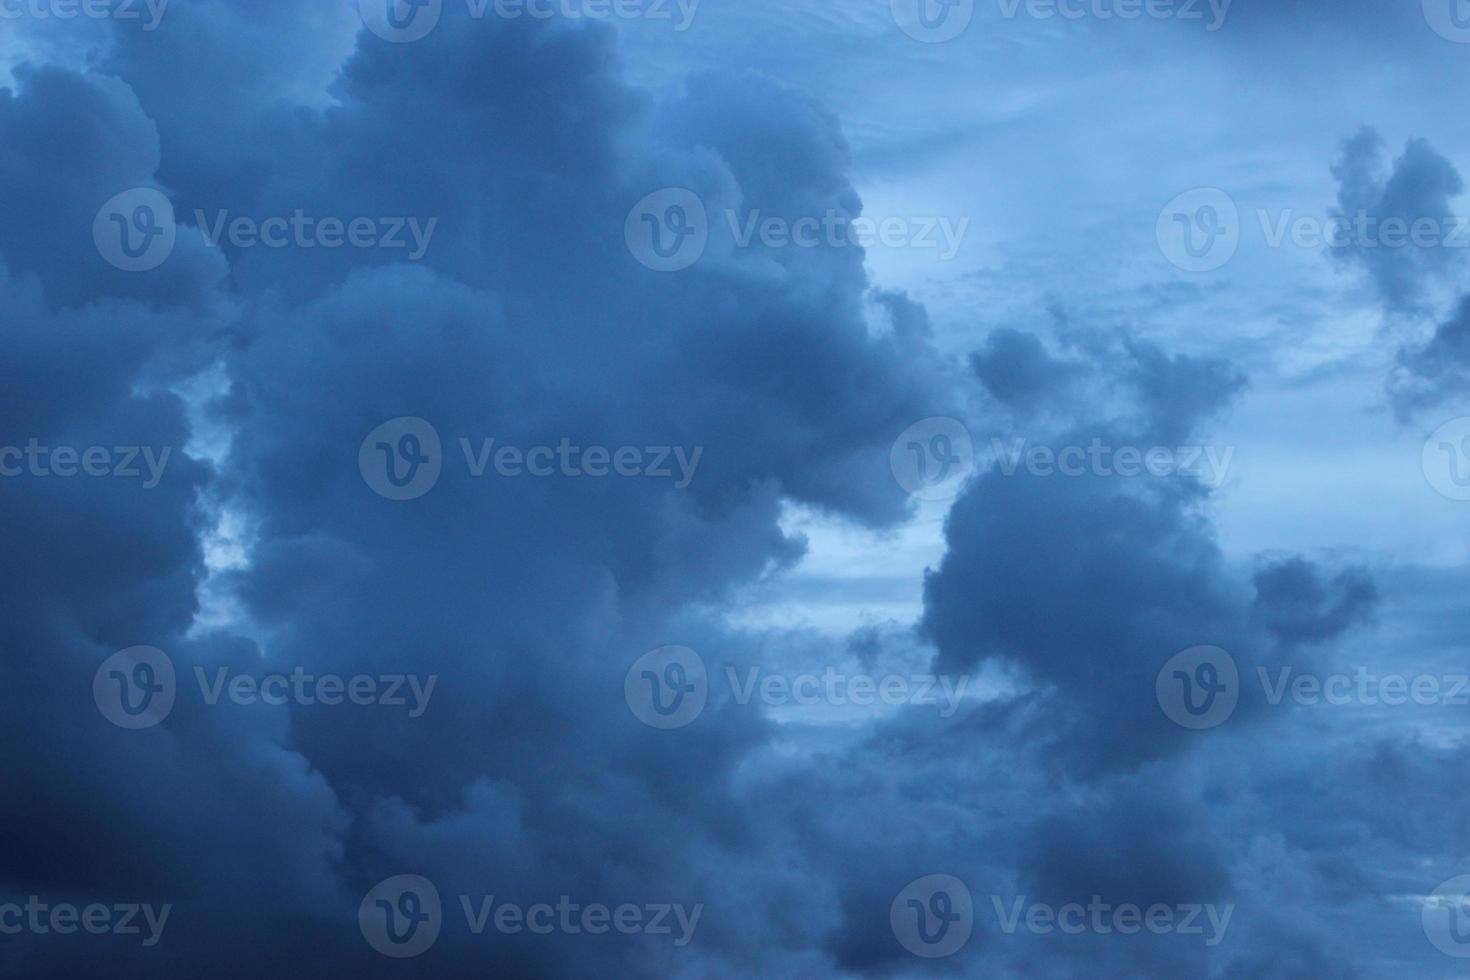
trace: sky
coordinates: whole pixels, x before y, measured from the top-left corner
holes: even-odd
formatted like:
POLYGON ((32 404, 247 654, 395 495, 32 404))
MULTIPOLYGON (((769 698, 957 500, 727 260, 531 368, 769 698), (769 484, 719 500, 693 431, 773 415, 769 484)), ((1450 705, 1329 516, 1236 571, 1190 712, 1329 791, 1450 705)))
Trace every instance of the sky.
POLYGON ((340 0, 0 0, 0 671, 7 808, 0 818, 0 977, 479 977, 1452 978, 1470 971, 1470 810, 1463 791, 1470 699, 1470 123, 1455 107, 1470 76, 1470 4, 1451 0, 340 0))

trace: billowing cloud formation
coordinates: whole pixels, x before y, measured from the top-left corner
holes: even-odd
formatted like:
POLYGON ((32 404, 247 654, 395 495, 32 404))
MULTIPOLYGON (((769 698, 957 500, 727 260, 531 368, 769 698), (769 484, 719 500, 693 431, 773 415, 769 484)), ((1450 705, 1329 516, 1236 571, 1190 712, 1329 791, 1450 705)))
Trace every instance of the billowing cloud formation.
MULTIPOLYGON (((633 85, 606 25, 445 16, 424 41, 395 45, 356 27, 351 11, 214 0, 179 7, 151 38, 120 24, 75 63, 27 65, 0 95, 0 173, 23 192, 0 202, 0 447, 20 449, 21 475, 0 480, 9 805, 0 916, 0 976, 395 976, 654 977, 986 975, 1349 976, 1354 955, 1329 939, 1341 916, 1417 926, 1418 908, 1383 910, 1451 875, 1444 847, 1466 819, 1448 778, 1464 760, 1458 746, 1375 731, 1306 738, 1312 723, 1255 683, 1258 671, 1326 670, 1380 601, 1374 577, 1325 559, 1273 556, 1243 573, 1221 553, 1209 508, 1235 457, 1208 433, 1246 383, 1231 363, 1067 321, 993 332, 963 373, 939 353, 920 302, 873 286, 860 248, 739 245, 724 222, 861 212, 841 123, 812 96, 758 72, 698 72, 665 89, 633 85), (791 570, 808 546, 785 519, 793 506, 880 537, 901 528, 915 508, 889 468, 894 437, 931 415, 1002 434, 952 510, 919 625, 877 622, 844 637, 734 624, 742 590, 791 570), (706 256, 675 276, 646 268, 624 241, 633 204, 669 187, 694 194, 712 222, 706 256), (1040 934, 1007 918, 1023 904, 1209 908, 1210 935, 1040 934), (1169 718, 1155 682, 1171 656, 1197 646, 1220 647, 1241 677, 1235 715, 1202 732, 1169 718), (904 943, 899 895, 930 873, 962 879, 974 897, 974 940, 933 964, 904 943), (703 709, 676 731, 649 724, 628 692, 640 654, 675 643, 697 651, 708 678, 703 709), (212 240, 236 218, 260 225, 296 218, 419 222, 422 250, 212 240), (5 929, 30 901, 170 908, 158 936, 5 929), (93 238, 104 201, 141 188, 167 199, 177 220, 167 260, 143 273, 110 263, 103 233, 146 234, 160 214, 131 209, 93 238), (658 931, 502 928, 486 903, 557 906, 674 908, 658 931), (437 941, 409 964, 381 954, 369 922, 416 922, 427 909, 371 893, 400 874, 432 881, 442 903, 437 941), (940 700, 861 701, 850 683, 839 720, 786 709, 837 674, 932 685, 940 700), (162 724, 138 727, 130 695, 165 678, 109 658, 140 645, 164 651, 175 702, 162 724), (666 460, 670 476, 598 477, 590 446, 666 460), (326 678, 399 692, 368 703, 334 703, 326 678), (64 476, 82 460, 96 446, 116 476, 64 476), (399 465, 437 478, 397 501, 399 465), (1261 750, 1282 737, 1313 746, 1307 761, 1261 750), (1047 474, 1025 452, 1050 448, 1047 474)), ((1454 193, 1426 149, 1407 168, 1454 193)), ((1392 178, 1371 204, 1401 210, 1392 178)))
POLYGON ((1425 282, 1461 271, 1458 251, 1439 245, 1457 232, 1452 200, 1465 189, 1457 168, 1423 139, 1411 139, 1389 170, 1384 167, 1385 142, 1375 130, 1365 128, 1346 142, 1331 170, 1340 187, 1332 218, 1340 222, 1341 232, 1332 252, 1338 260, 1361 263, 1372 276, 1387 308, 1397 311, 1418 310, 1425 282), (1427 222, 1428 234, 1415 233, 1416 224, 1427 222))

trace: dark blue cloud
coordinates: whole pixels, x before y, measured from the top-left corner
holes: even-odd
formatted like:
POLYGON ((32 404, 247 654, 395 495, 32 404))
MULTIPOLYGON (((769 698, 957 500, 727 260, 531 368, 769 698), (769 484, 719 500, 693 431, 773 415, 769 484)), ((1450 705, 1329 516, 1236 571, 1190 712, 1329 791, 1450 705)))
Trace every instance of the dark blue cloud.
MULTIPOLYGON (((997 456, 1009 443, 1195 452, 1195 465, 1232 465, 1212 431, 1247 384, 1233 363, 1059 314, 1039 330, 995 330, 967 360, 942 353, 923 297, 877 286, 860 247, 738 247, 719 228, 727 215, 797 218, 864 211, 842 122, 818 97, 768 74, 716 65, 663 86, 635 84, 626 33, 604 24, 466 18, 454 5, 424 41, 397 45, 360 30, 349 4, 303 13, 295 3, 177 2, 158 31, 79 31, 64 65, 38 52, 0 102, 0 217, 0 446, 168 450, 155 479, 26 473, 0 478, 0 679, 11 696, 0 727, 8 754, 0 900, 169 904, 168 934, 153 948, 126 936, 1 935, 0 976, 516 976, 993 976, 1353 976, 1352 953, 1329 941, 1334 914, 1419 926, 1392 903, 1451 877, 1466 808, 1453 791, 1463 752, 1443 739, 1318 730, 1309 712, 1267 704, 1253 683, 1257 668, 1331 669, 1382 606, 1375 570, 1333 559, 1275 555, 1244 571, 1220 547, 1217 482, 1198 475, 1042 474, 997 456), (975 434, 983 464, 950 510, 917 625, 873 618, 846 635, 742 619, 751 589, 780 587, 814 548, 793 511, 892 548, 919 509, 890 471, 892 441, 918 419, 953 416, 975 434), (945 711, 911 702, 824 719, 743 697, 727 678, 748 669, 964 678, 970 692, 945 711), (1056 904, 1233 903, 1236 923, 1218 950, 1182 936, 1038 936, 1004 931, 993 910, 1021 898, 1056 904), (697 903, 701 925, 687 948, 653 935, 472 933, 459 898, 554 904, 564 894, 582 903, 697 903), (665 447, 699 453, 687 480, 474 476, 487 438, 503 446, 665 447), (363 704, 209 702, 197 677, 434 677, 423 714, 363 704), (394 249, 209 244, 217 220, 323 217, 435 221, 421 256, 394 249), (664 187, 693 191, 715 225, 705 259, 675 276, 642 266, 623 238, 632 205, 664 187), (962 879, 975 897, 975 939, 959 955, 930 964, 903 947, 890 906, 911 882, 938 872, 962 879), (1204 644, 1228 650, 1243 680, 1236 716, 1215 732, 1188 731, 1166 716, 1155 681, 1175 653, 1204 644), (624 685, 636 657, 671 643, 698 650, 711 679, 705 709, 687 728, 661 732, 631 712, 624 685), (358 906, 383 879, 424 875, 444 899, 443 935, 421 959, 401 963, 373 951, 358 906), (145 644, 168 654, 178 698, 164 723, 134 732, 112 722, 93 686, 109 656, 145 644), (397 502, 364 473, 375 429, 403 417, 433 428, 443 472, 423 495, 397 502), (175 214, 173 250, 155 269, 125 272, 106 243, 108 200, 142 190, 175 214)), ((1344 204, 1399 215, 1440 207, 1460 190, 1453 167, 1417 141, 1386 178, 1367 136, 1339 164, 1344 204)), ((1445 270, 1362 257, 1393 304, 1445 270)), ((1459 356, 1449 327, 1431 345, 1437 365, 1459 356)), ((1389 969, 1421 961, 1400 930, 1389 969)))

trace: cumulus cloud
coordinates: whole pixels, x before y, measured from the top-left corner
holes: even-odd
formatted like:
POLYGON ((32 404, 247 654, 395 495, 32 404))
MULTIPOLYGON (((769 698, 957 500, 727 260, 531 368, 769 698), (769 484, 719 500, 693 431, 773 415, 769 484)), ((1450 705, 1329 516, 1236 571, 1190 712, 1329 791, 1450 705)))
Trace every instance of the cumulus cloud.
MULTIPOLYGON (((1162 711, 1154 681, 1172 655, 1200 644, 1228 650, 1243 678, 1283 662, 1324 669, 1380 606, 1372 572, 1326 559, 1274 555, 1244 573, 1224 556, 1211 509, 1232 461, 1210 432, 1247 384, 1232 362, 1061 316, 1039 329, 994 330, 965 364, 940 352, 922 297, 876 286, 862 248, 742 246, 717 229, 726 219, 862 214, 852 151, 837 115, 811 94, 759 71, 697 71, 668 86, 637 85, 609 25, 447 15, 424 41, 396 45, 359 29, 351 9, 215 0, 185 6, 151 39, 122 25, 75 42, 71 61, 26 65, 0 94, 0 176, 25 191, 0 200, 0 447, 139 447, 170 454, 156 481, 45 476, 0 480, 8 795, 0 900, 170 903, 168 937, 147 950, 125 937, 7 936, 3 976, 402 976, 402 966, 366 943, 357 908, 374 885, 399 874, 424 875, 444 900, 443 934, 415 967, 437 976, 906 976, 926 967, 894 935, 890 904, 913 880, 939 871, 963 879, 975 895, 977 940, 934 969, 959 976, 1347 974, 1349 957, 1321 940, 1329 913, 1365 891, 1334 851, 1354 833, 1366 856, 1407 869, 1465 819, 1447 787, 1460 750, 1385 737, 1325 743, 1310 773, 1258 746, 1311 725, 1244 684, 1235 717, 1217 733, 1188 732, 1162 711), (890 471, 892 441, 914 421, 948 415, 999 443, 1083 448, 1084 473, 1042 475, 979 440, 983 464, 952 508, 918 625, 883 621, 845 634, 733 625, 742 590, 780 580, 811 548, 786 520, 792 506, 886 542, 905 531, 918 508, 890 471), (1240 904, 1235 935, 1218 952, 1186 937, 1045 937, 1005 932, 994 903, 1087 901, 1240 904), (504 903, 698 904, 701 925, 687 948, 655 935, 473 932, 460 903, 492 896, 504 903), (740 694, 726 679, 745 670, 967 682, 949 712, 916 701, 818 719, 740 694), (272 247, 209 240, 215 220, 292 217, 435 221, 422 255, 378 248, 272 247), (565 446, 680 450, 690 479, 502 476, 475 468, 499 448, 565 446), (692 192, 713 218, 707 257, 676 276, 641 265, 624 240, 633 204, 667 187, 692 192), (710 679, 707 705, 686 728, 658 731, 630 711, 624 684, 639 655, 673 643, 697 650, 710 679), (208 698, 208 678, 429 677, 420 715, 379 705, 208 698), (111 722, 92 688, 109 656, 140 644, 163 650, 177 678, 177 700, 164 723, 134 732, 111 722), (138 188, 166 198, 177 220, 172 252, 155 270, 124 272, 92 236, 103 203, 138 188), (414 500, 395 500, 365 475, 375 430, 405 417, 438 438, 437 480, 414 500), (1118 450, 1164 451, 1175 472, 1122 474, 1118 450), (1328 897, 1285 922, 1272 909, 1300 893, 1328 897), (1436 812, 1393 813, 1388 795, 1432 799, 1436 812), (1314 796, 1334 804, 1319 823, 1300 815, 1314 796), (228 597, 227 614, 205 617, 202 596, 228 597), (1343 774, 1374 765, 1367 789, 1343 774)), ((1438 206, 1459 191, 1453 167, 1417 143, 1383 180, 1367 136, 1345 150, 1343 203, 1389 215, 1438 206)), ((1395 303, 1436 270, 1360 256, 1395 303)))

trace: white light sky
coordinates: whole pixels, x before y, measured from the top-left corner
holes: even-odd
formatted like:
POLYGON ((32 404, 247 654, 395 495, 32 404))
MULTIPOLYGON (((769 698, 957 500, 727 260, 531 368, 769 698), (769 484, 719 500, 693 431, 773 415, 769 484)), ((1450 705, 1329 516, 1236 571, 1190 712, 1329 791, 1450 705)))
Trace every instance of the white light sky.
MULTIPOLYGON (((1185 23, 1007 20, 983 0, 968 32, 953 42, 925 46, 898 33, 883 2, 706 2, 693 28, 682 36, 657 23, 624 25, 634 74, 656 88, 701 65, 747 64, 808 89, 838 114, 854 151, 855 181, 869 216, 942 216, 971 219, 964 246, 953 260, 941 263, 932 250, 872 248, 867 257, 875 285, 906 290, 928 308, 944 350, 963 357, 998 326, 1045 331, 1048 304, 1057 303, 1078 321, 1128 327, 1174 351, 1229 357, 1250 378, 1250 386, 1206 439, 1238 451, 1230 480, 1213 503, 1223 551, 1241 564, 1263 551, 1361 551, 1365 560, 1450 565, 1470 558, 1467 507, 1430 492, 1419 465, 1423 440, 1439 421, 1470 412, 1470 400, 1405 428, 1388 410, 1385 383, 1400 341, 1429 335, 1434 321, 1387 322, 1365 273, 1336 267, 1322 251, 1267 245, 1257 213, 1325 218, 1338 189, 1329 169, 1343 141, 1364 124, 1379 129, 1395 157, 1409 137, 1423 137, 1463 169, 1470 167, 1470 117, 1445 108, 1470 73, 1470 47, 1439 39, 1411 3, 1385 34, 1339 33, 1329 14, 1242 17, 1243 4, 1218 34, 1185 23), (1228 190, 1239 206, 1243 224, 1240 253, 1219 271, 1194 275, 1172 267, 1156 247, 1153 228, 1161 207, 1178 193, 1208 185, 1228 190)), ((878 538, 799 514, 790 521, 811 539, 811 555, 753 617, 839 629, 876 617, 917 615, 923 568, 942 556, 942 509, 929 507, 901 535, 878 538)))

